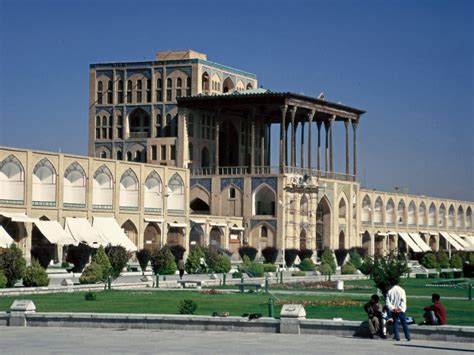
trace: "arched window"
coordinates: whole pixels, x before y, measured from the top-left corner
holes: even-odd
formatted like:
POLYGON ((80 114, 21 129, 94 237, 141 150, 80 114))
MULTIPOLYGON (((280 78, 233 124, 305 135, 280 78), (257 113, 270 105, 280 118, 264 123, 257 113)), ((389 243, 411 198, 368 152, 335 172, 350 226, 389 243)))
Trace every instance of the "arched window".
POLYGON ((145 189, 144 204, 145 212, 162 212, 163 201, 162 196, 162 184, 160 176, 153 170, 148 176, 145 182, 145 189))
POLYGON ((303 195, 300 202, 300 215, 303 217, 307 217, 308 215, 308 199, 306 195, 303 195))
POLYGON ((103 159, 107 158, 107 152, 106 151, 102 151, 101 154, 101 158, 105 158, 103 159))
POLYGON ((459 206, 457 214, 456 225, 456 227, 463 227, 464 225, 463 221, 464 213, 462 206, 459 206))
POLYGON ((231 92, 233 91, 235 86, 234 83, 231 78, 228 77, 224 80, 223 85, 223 91, 224 93, 231 92))
POLYGON ((181 78, 177 78, 177 85, 176 86, 180 88, 182 87, 182 79, 181 78))
POLYGON ((250 83, 248 83, 246 87, 247 90, 249 90, 253 89, 253 85, 250 83))
POLYGON ((94 174, 93 187, 93 197, 92 199, 93 209, 111 210, 113 203, 113 180, 111 172, 106 165, 102 165, 102 166, 98 168, 94 174))
POLYGON ((428 225, 431 226, 436 226, 436 208, 434 203, 431 203, 430 207, 429 208, 428 221, 428 225))
POLYGON ((381 197, 378 197, 375 202, 374 207, 374 223, 383 223, 383 203, 381 197))
POLYGON ((34 206, 56 206, 56 171, 52 164, 47 158, 42 158, 35 166, 33 170, 32 198, 34 206))
POLYGON ((138 202, 139 184, 138 179, 134 171, 130 168, 125 171, 121 177, 120 184, 120 210, 130 210, 134 211, 138 209, 138 202))
POLYGON ((408 208, 408 219, 407 221, 408 225, 412 226, 416 224, 416 206, 414 202, 415 201, 411 201, 408 208))
POLYGON ((395 209, 394 202, 392 198, 390 198, 387 203, 386 210, 386 223, 389 224, 394 224, 395 222, 395 209))
POLYGON ((113 102, 113 84, 112 80, 109 80, 107 86, 107 100, 108 104, 112 104, 113 102))
POLYGON ((425 202, 421 202, 418 209, 418 224, 421 226, 425 226, 426 224, 426 207, 424 203, 425 202))
POLYGON ((405 224, 406 222, 406 206, 403 200, 400 200, 398 206, 397 211, 397 215, 398 221, 397 219, 398 224, 405 224))
POLYGON ((368 195, 366 195, 363 200, 362 203, 362 217, 361 215, 362 222, 371 222, 372 220, 372 210, 371 201, 368 195))
POLYGON ((168 113, 166 116, 165 137, 171 137, 172 135, 172 119, 171 114, 168 113))
POLYGON ((148 113, 144 110, 140 108, 136 108, 133 112, 130 113, 129 120, 129 126, 130 138, 149 138, 150 128, 150 117, 148 113))
POLYGON ((102 103, 103 105, 103 83, 102 81, 98 81, 97 90, 97 104, 101 105, 102 103))
POLYGON ((128 151, 127 154, 127 161, 132 161, 132 152, 128 151))
POLYGON ((63 203, 64 207, 82 208, 86 208, 86 175, 84 170, 80 164, 76 162, 72 162, 66 170, 64 174, 64 190, 63 203))
POLYGON ((172 80, 173 79, 169 78, 167 80, 167 88, 172 88, 173 84, 172 86, 172 80))
POLYGON ((207 147, 204 147, 201 152, 201 167, 206 168, 210 167, 209 150, 208 151, 207 147))
POLYGON ((118 83, 118 89, 117 93, 118 99, 118 103, 121 104, 124 102, 124 94, 123 90, 124 90, 123 80, 119 80, 118 83))
POLYGON ((466 211, 466 228, 472 228, 472 211, 471 207, 468 207, 466 211))
POLYGON ((440 208, 439 209, 439 215, 438 226, 441 227, 446 227, 446 209, 444 205, 445 204, 441 204, 440 208))
POLYGON ((207 90, 208 92, 210 88, 209 83, 210 83, 209 74, 206 72, 205 71, 202 75, 202 91, 206 92, 207 90))
POLYGON ((116 158, 117 160, 121 160, 123 159, 123 155, 122 152, 123 151, 117 150, 116 154, 116 158))
POLYGON ((127 82, 127 103, 131 103, 132 101, 132 91, 133 87, 132 82, 133 81, 129 80, 127 82))
POLYGON ((343 218, 345 219, 347 214, 346 209, 346 203, 344 199, 345 198, 341 198, 339 204, 339 218, 343 218))
POLYGON ((184 193, 184 183, 181 177, 178 173, 175 173, 168 182, 168 195, 169 193, 168 202, 168 213, 183 213, 185 208, 184 193))
POLYGON ((163 100, 162 89, 163 91, 163 86, 162 79, 160 78, 157 79, 156 96, 156 101, 160 102, 163 100))
POLYGON ((299 239, 299 248, 300 250, 304 250, 307 249, 307 236, 305 228, 301 229, 299 239))
POLYGON ((260 186, 254 194, 254 215, 268 215, 275 216, 275 193, 269 186, 264 184, 260 186))
POLYGON ((448 227, 454 227, 455 225, 455 210, 453 205, 451 205, 448 211, 448 227))

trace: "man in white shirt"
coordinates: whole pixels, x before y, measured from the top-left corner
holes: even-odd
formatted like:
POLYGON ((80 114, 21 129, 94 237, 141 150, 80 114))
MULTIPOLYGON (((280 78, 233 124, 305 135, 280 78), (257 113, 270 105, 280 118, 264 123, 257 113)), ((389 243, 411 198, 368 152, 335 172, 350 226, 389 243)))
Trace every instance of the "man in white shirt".
POLYGON ((400 340, 399 329, 399 321, 401 322, 404 332, 406 339, 410 342, 410 332, 406 320, 405 314, 407 307, 407 303, 405 290, 398 285, 397 281, 388 292, 386 297, 386 301, 385 303, 388 309, 393 320, 394 335, 394 339, 398 341, 400 340))

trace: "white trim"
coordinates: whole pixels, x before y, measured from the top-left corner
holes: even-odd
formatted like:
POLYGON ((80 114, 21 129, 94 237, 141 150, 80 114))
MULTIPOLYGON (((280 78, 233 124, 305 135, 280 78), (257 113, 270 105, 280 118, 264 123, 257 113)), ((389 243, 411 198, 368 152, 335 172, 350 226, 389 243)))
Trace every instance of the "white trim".
POLYGON ((186 228, 187 226, 187 224, 183 223, 169 223, 169 227, 172 228, 186 228))
POLYGON ((190 219, 190 221, 196 224, 205 224, 208 222, 204 219, 190 219))
POLYGON ((163 219, 149 217, 145 217, 144 220, 146 222, 162 223, 163 223, 163 219))

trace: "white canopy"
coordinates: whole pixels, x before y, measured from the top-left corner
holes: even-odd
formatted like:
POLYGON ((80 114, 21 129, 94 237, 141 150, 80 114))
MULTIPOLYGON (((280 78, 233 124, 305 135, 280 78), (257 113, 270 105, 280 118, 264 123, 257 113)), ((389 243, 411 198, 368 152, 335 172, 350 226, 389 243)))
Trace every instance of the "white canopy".
POLYGON ((230 227, 231 230, 242 231, 246 230, 245 229, 244 227, 237 227, 233 226, 235 227, 230 227))
POLYGON ((169 226, 172 228, 186 228, 187 226, 187 224, 183 223, 169 223, 169 226))
POLYGON ((205 224, 208 222, 204 219, 190 219, 190 221, 196 224, 205 224))
POLYGON ((78 243, 83 242, 88 244, 89 246, 97 248, 101 245, 107 245, 108 243, 102 239, 89 223, 87 219, 83 218, 73 218, 67 217, 65 224, 65 229, 68 234, 78 243))
POLYGON ((35 224, 46 239, 53 244, 64 245, 68 245, 72 244, 77 245, 78 243, 75 239, 70 236, 60 225, 57 221, 42 221, 40 220, 35 222, 35 224))
POLYGON ((423 252, 423 251, 411 238, 407 233, 402 233, 398 232, 399 236, 405 241, 409 248, 410 248, 415 252, 423 252))
POLYGON ((210 226, 212 227, 216 226, 214 227, 227 227, 227 224, 223 223, 209 223, 210 226))
POLYGON ((421 249, 425 252, 432 251, 432 250, 425 242, 420 236, 418 233, 409 233, 410 236, 421 249))
POLYGON ((471 250, 474 250, 474 236, 464 236, 464 240, 470 244, 471 250))
POLYGON ((3 226, 0 225, 0 247, 3 248, 8 248, 15 242, 11 237, 5 230, 3 227, 3 226))
POLYGON ((113 246, 122 246, 129 251, 137 251, 137 248, 131 240, 127 236, 114 218, 108 217, 94 217, 93 222, 93 227, 97 232, 100 237, 106 241, 113 246))
POLYGON ((27 216, 26 213, 16 213, 4 212, 0 212, 0 215, 2 215, 5 217, 9 218, 14 222, 21 222, 32 223, 38 221, 38 219, 35 219, 27 216))
POLYGON ((456 234, 454 233, 450 233, 451 237, 452 237, 462 246, 467 250, 469 250, 471 246, 470 245, 469 243, 462 238, 456 234))
POLYGON ((456 250, 463 251, 464 249, 464 247, 457 242, 449 233, 441 231, 440 234, 443 238, 444 237, 447 242, 453 246, 456 250))
POLYGON ((149 217, 145 217, 144 219, 146 223, 147 222, 162 223, 163 221, 163 219, 149 217))

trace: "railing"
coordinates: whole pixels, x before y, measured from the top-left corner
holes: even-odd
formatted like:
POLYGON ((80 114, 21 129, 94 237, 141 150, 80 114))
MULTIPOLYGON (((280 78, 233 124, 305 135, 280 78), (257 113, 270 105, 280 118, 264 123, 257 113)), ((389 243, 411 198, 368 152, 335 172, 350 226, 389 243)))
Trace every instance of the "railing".
MULTIPOLYGON (((216 167, 209 167, 191 168, 191 176, 225 175, 243 175, 247 174, 258 175, 277 175, 281 173, 279 166, 255 166, 252 171, 251 167, 247 166, 227 166, 223 167, 218 167, 216 172, 216 167)), ((293 167, 284 167, 283 172, 285 174, 294 174, 312 176, 322 178, 339 180, 344 181, 355 181, 355 175, 348 175, 343 173, 329 172, 319 170, 293 167)))
POLYGON ((149 138, 150 135, 149 132, 130 132, 129 134, 129 138, 139 138, 137 139, 149 138))

